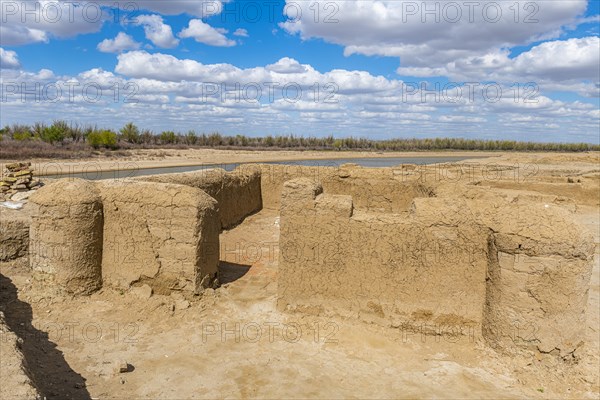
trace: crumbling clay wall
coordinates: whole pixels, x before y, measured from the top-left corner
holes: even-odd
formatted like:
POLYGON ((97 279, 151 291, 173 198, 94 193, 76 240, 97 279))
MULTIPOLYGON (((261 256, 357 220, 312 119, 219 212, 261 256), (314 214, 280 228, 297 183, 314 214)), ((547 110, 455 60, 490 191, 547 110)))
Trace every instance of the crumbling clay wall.
POLYGON ((442 330, 466 334, 481 327, 488 253, 488 242, 485 228, 480 226, 464 212, 464 204, 447 202, 441 209, 438 199, 418 199, 419 207, 409 214, 372 213, 354 209, 352 196, 324 194, 320 185, 304 178, 286 182, 282 192, 278 307, 288 309, 320 314, 334 313, 424 333, 438 333, 442 330))
POLYGON ((263 207, 271 209, 279 209, 281 196, 284 182, 297 178, 305 177, 321 183, 324 190, 329 194, 343 194, 352 196, 355 208, 374 212, 393 213, 407 212, 414 198, 435 196, 435 189, 430 185, 418 181, 417 176, 411 175, 405 170, 412 165, 406 165, 396 168, 363 168, 353 164, 345 164, 339 167, 314 167, 295 165, 260 164, 255 166, 261 169, 261 180, 263 207))
POLYGON ((572 222, 574 216, 562 207, 540 203, 530 203, 517 200, 509 204, 501 204, 494 209, 480 205, 472 208, 480 210, 479 220, 492 229, 492 234, 484 316, 484 337, 491 346, 510 353, 517 347, 528 348, 565 357, 571 356, 581 345, 586 332, 585 312, 587 304, 590 278, 592 272, 594 245, 593 238, 578 225, 572 222))
POLYGON ((207 193, 217 201, 219 217, 222 229, 229 229, 243 221, 245 217, 258 211, 262 208, 261 187, 261 174, 258 168, 250 166, 242 166, 230 172, 217 168, 185 173, 166 174, 140 177, 137 180, 185 185, 200 189, 207 193))
POLYGON ((566 356, 575 352, 585 334, 585 313, 594 246, 592 238, 573 222, 568 212, 561 207, 530 202, 518 197, 511 202, 491 196, 468 200, 456 198, 415 198, 408 214, 373 213, 355 209, 352 196, 324 194, 321 185, 309 179, 301 178, 284 183, 281 204, 280 263, 278 289, 278 306, 282 309, 321 314, 339 314, 425 334, 482 334, 488 343, 500 351, 512 352, 524 348, 566 356))
POLYGON ((100 196, 93 183, 79 179, 64 179, 43 188, 30 197, 32 208, 32 217, 30 229, 30 265, 34 271, 51 274, 60 289, 73 294, 89 294, 102 286, 101 268, 103 231, 103 210, 100 196))
POLYGON ((104 206, 104 235, 102 259, 102 274, 104 283, 125 289, 137 284, 148 284, 158 293, 167 293, 171 290, 181 290, 197 292, 212 285, 216 278, 218 263, 219 222, 215 200, 203 191, 189 186, 124 180, 112 181, 100 181, 98 185, 104 206))
POLYGON ((27 255, 29 244, 29 221, 28 216, 23 216, 19 211, 0 208, 0 261, 7 261, 22 257, 27 255))

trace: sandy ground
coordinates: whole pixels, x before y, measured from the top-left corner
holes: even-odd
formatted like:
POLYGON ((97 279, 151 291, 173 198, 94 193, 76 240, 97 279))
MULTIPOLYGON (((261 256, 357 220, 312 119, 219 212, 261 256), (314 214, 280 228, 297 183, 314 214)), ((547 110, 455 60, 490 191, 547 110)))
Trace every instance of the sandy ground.
MULTIPOLYGON (((276 310, 279 224, 276 212, 265 210, 248 218, 243 224, 221 235, 221 272, 225 277, 223 286, 198 298, 185 299, 175 295, 146 297, 142 294, 104 289, 89 297, 71 299, 54 296, 49 285, 32 279, 25 260, 0 264, 0 305, 8 324, 23 341, 22 348, 33 379, 48 398, 103 399, 159 398, 164 399, 221 398, 581 398, 599 399, 600 393, 600 214, 596 197, 579 204, 574 217, 595 235, 597 252, 588 301, 586 342, 576 363, 564 363, 549 356, 505 358, 486 347, 479 332, 456 340, 449 337, 423 336, 347 320, 285 314, 276 310), (115 363, 123 360, 129 363, 129 373, 115 373, 115 363)), ((500 155, 503 165, 539 165, 539 169, 530 178, 540 185, 554 181, 563 183, 571 176, 598 183, 598 154, 536 156, 529 155, 500 155)), ((532 190, 532 182, 516 188, 532 190)))

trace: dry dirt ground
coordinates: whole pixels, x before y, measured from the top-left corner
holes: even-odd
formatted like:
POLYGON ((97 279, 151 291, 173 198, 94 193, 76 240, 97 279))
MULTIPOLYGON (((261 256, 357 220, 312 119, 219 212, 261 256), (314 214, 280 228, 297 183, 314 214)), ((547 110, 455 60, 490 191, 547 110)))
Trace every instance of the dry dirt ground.
MULTIPOLYGON (((598 205, 579 206, 575 217, 595 235, 597 246, 588 304, 587 337, 578 362, 566 364, 549 356, 529 357, 503 357, 486 347, 479 333, 459 338, 419 335, 346 320, 284 314, 276 310, 279 218, 274 211, 264 210, 250 217, 241 225, 221 235, 221 269, 223 284, 219 289, 207 292, 200 298, 154 295, 148 298, 142 291, 124 292, 104 289, 88 297, 70 299, 53 296, 51 285, 32 279, 25 260, 0 264, 0 310, 4 312, 7 323, 23 341, 22 348, 32 379, 47 398, 107 399, 159 398, 164 399, 219 398, 582 398, 598 399, 600 395, 600 258, 598 252, 600 237, 600 218, 598 205), (127 373, 115 372, 115 364, 124 361, 129 364, 127 373)), ((563 162, 570 165, 579 161, 567 160, 563 162)), ((585 168, 594 169, 586 159, 585 168)))

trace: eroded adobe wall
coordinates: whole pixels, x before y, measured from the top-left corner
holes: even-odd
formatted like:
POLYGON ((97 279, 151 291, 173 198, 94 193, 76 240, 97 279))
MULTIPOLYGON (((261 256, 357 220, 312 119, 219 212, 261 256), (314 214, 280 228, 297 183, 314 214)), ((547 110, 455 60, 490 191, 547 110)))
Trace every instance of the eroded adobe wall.
POLYGON ((101 266, 103 237, 103 209, 100 195, 93 183, 79 179, 63 179, 42 188, 29 198, 32 208, 29 251, 31 268, 35 271, 52 275, 58 287, 68 293, 77 294, 88 294, 100 288, 102 284, 101 266))
POLYGON ((324 194, 320 185, 305 177, 284 183, 281 204, 280 264, 278 290, 278 304, 281 309, 320 314, 337 314, 430 334, 459 333, 483 336, 492 347, 507 353, 528 349, 570 358, 585 338, 585 312, 592 268, 594 244, 592 237, 576 224, 568 210, 560 206, 535 202, 527 197, 506 198, 483 192, 466 199, 453 197, 414 198, 408 214, 373 213, 354 208, 352 196, 324 194))
POLYGON ((484 336, 491 346, 509 353, 517 347, 534 349, 544 353, 551 353, 569 358, 582 344, 586 332, 585 313, 593 264, 594 241, 591 235, 573 221, 573 215, 562 207, 550 204, 528 202, 518 199, 512 203, 499 205, 494 209, 481 206, 472 208, 481 211, 477 217, 493 231, 491 244, 484 317, 484 336))
POLYGON ((280 309, 322 314, 337 314, 405 329, 434 333, 444 330, 466 334, 481 328, 483 306, 485 298, 485 278, 488 255, 487 231, 470 219, 463 204, 446 202, 443 209, 438 199, 419 198, 419 207, 408 214, 399 215, 367 212, 354 208, 352 196, 323 194, 321 186, 306 178, 299 178, 285 183, 282 194, 278 305, 280 309))
POLYGON ((29 242, 29 230, 30 222, 28 216, 24 216, 16 210, 10 210, 0 207, 0 261, 7 261, 26 256, 28 252, 29 242))
POLYGON ((219 224, 216 201, 202 190, 187 186, 170 184, 120 180, 116 181, 101 181, 97 184, 104 204, 104 235, 102 261, 103 283, 126 289, 133 285, 147 283, 158 293, 167 293, 172 289, 198 292, 214 283, 217 272, 218 262, 219 224))
POLYGON ((364 168, 351 164, 346 164, 340 167, 311 167, 294 165, 260 164, 263 207, 278 210, 284 182, 297 178, 308 178, 321 184, 326 193, 352 195, 354 207, 358 209, 369 210, 373 212, 396 213, 407 212, 413 199, 419 197, 435 197, 435 191, 432 186, 418 181, 417 177, 407 173, 408 165, 397 168, 364 168))
POLYGON ((185 185, 201 189, 217 200, 219 217, 222 229, 229 229, 243 221, 245 217, 258 211, 262 208, 261 185, 261 177, 259 168, 249 166, 242 166, 233 171, 229 172, 219 168, 196 171, 197 172, 167 174, 139 177, 137 180, 185 185))

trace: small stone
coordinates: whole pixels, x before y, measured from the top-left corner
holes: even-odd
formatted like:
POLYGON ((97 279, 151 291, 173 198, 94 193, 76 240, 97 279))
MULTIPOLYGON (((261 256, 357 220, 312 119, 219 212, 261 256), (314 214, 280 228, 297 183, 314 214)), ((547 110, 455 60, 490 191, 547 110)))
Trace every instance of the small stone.
POLYGON ((30 181, 27 184, 26 183, 27 187, 31 189, 35 187, 39 184, 39 181, 36 185, 35 181, 30 181))
POLYGON ((20 170, 21 169, 26 168, 31 166, 31 162, 19 162, 15 163, 7 164, 4 167, 10 171, 20 170))
POLYGON ((132 287, 130 290, 133 295, 141 299, 148 299, 152 296, 153 292, 152 288, 148 285, 144 284, 140 286, 132 287))
POLYGON ((24 192, 19 192, 13 195, 12 194, 11 200, 14 201, 22 201, 27 199, 35 192, 31 191, 28 191, 24 192))
POLYGON ((190 302, 184 299, 180 299, 182 300, 177 300, 175 303, 176 309, 181 310, 182 310, 186 309, 190 307, 190 302))
POLYGON ((14 173, 15 177, 19 177, 27 175, 31 175, 32 173, 32 171, 28 170, 24 170, 14 173))

